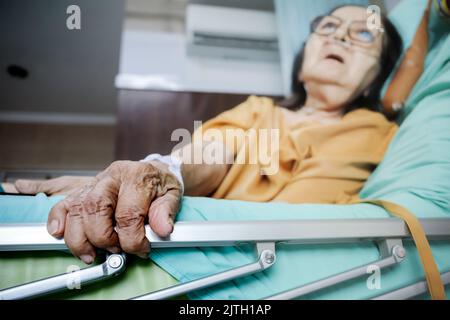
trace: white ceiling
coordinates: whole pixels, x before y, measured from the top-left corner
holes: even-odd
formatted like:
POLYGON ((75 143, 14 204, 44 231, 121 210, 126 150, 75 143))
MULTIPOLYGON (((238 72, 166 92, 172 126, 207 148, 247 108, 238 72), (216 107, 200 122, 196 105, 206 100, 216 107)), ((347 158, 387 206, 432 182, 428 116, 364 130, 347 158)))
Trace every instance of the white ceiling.
POLYGON ((114 87, 114 79, 118 71, 121 35, 124 4, 122 0, 0 0, 0 112, 46 112, 113 114, 116 110, 116 91, 114 87), (72 4, 80 5, 81 13, 81 30, 68 30, 66 26, 67 7, 72 4), (26 79, 12 78, 6 71, 7 67, 12 64, 22 66, 30 72, 26 79))

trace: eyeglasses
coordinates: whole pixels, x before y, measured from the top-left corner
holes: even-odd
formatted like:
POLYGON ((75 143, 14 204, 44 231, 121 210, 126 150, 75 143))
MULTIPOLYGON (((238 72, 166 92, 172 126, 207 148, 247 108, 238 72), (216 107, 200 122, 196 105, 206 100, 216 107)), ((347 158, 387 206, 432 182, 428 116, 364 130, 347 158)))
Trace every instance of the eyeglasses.
MULTIPOLYGON (((379 34, 379 31, 375 29, 374 30, 368 29, 366 21, 352 21, 349 26, 347 30, 349 38, 352 42, 361 46, 368 47, 372 45, 375 41, 379 34)), ((314 20, 311 26, 312 32, 322 36, 329 36, 335 33, 342 25, 344 21, 337 17, 333 16, 320 16, 314 20)))

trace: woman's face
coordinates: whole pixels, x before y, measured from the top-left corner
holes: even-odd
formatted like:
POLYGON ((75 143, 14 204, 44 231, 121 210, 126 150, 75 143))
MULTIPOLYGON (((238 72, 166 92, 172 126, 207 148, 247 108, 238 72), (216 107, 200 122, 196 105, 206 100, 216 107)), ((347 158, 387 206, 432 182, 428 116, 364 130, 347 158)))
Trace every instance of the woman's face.
POLYGON ((335 10, 329 18, 325 18, 318 22, 316 30, 307 41, 302 68, 299 78, 304 84, 308 96, 313 95, 322 99, 325 103, 323 108, 327 110, 337 110, 343 108, 354 99, 363 93, 377 76, 380 68, 379 62, 383 44, 383 33, 367 29, 367 14, 364 8, 349 6, 335 10))

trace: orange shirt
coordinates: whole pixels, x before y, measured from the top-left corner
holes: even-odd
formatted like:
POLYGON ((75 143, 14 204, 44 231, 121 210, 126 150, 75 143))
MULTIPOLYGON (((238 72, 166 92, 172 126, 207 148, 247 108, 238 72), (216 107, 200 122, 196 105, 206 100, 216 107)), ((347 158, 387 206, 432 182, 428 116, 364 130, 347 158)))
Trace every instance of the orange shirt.
POLYGON ((216 198, 263 202, 272 201, 280 201, 292 203, 346 203, 358 194, 364 183, 382 159, 389 144, 397 129, 397 125, 387 120, 382 114, 365 109, 360 109, 347 113, 340 121, 331 123, 320 123, 316 121, 306 121, 294 126, 288 124, 285 119, 285 115, 281 107, 276 106, 273 100, 269 98, 250 96, 248 100, 210 120, 194 133, 193 139, 195 143, 201 140, 221 139, 235 155, 235 161, 223 181, 212 196, 216 198), (246 132, 246 138, 228 139, 227 134, 237 131, 246 132))

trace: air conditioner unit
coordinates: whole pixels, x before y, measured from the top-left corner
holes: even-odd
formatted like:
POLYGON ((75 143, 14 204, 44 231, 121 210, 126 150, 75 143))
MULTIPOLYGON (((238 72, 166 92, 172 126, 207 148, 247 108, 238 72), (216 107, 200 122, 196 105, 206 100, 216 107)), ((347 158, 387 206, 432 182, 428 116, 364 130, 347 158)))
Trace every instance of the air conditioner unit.
POLYGON ((220 58, 224 59, 257 60, 275 61, 279 60, 278 39, 275 14, 273 12, 225 7, 194 4, 190 4, 187 8, 186 28, 187 34, 187 52, 188 56, 198 56, 220 58))

